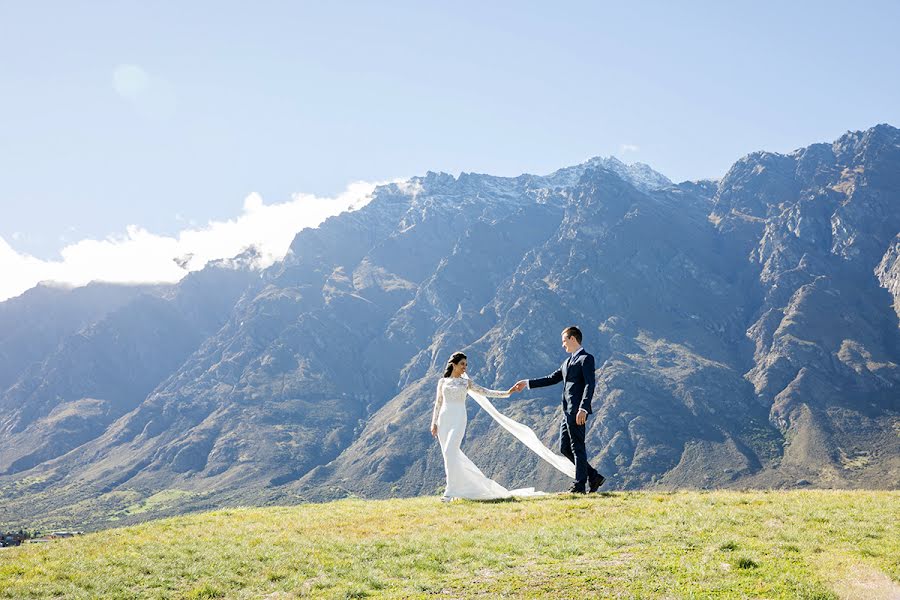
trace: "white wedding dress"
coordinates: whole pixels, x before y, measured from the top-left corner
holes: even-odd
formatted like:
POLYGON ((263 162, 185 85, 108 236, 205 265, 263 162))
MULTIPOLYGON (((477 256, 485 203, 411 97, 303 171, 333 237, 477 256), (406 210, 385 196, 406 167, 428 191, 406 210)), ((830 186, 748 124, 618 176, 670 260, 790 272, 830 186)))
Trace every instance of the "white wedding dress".
POLYGON ((432 423, 437 425, 437 434, 442 450, 446 475, 446 487, 443 499, 460 498, 482 500, 544 494, 532 488, 509 490, 484 475, 481 471, 461 450, 461 443, 467 426, 466 399, 468 394, 498 423, 542 458, 573 479, 575 475, 575 465, 564 457, 554 453, 543 444, 530 428, 503 415, 489 402, 488 397, 507 398, 510 394, 506 391, 489 390, 474 383, 465 376, 456 378, 450 377, 441 378, 438 383, 432 423))

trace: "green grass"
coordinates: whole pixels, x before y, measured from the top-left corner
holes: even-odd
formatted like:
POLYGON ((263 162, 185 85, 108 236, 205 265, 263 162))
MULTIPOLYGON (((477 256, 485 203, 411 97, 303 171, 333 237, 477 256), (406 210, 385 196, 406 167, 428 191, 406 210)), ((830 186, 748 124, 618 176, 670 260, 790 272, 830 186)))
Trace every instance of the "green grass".
POLYGON ((165 507, 175 505, 179 501, 194 495, 190 492, 176 489, 168 489, 155 494, 141 501, 135 503, 125 508, 125 513, 130 515, 147 513, 165 507))
POLYGON ((258 509, 233 509, 173 518, 53 542, 0 551, 0 597, 17 598, 366 598, 471 598, 763 598, 837 599, 875 580, 888 595, 900 589, 900 493, 852 491, 724 492, 622 493, 578 497, 565 495, 515 501, 442 503, 436 498, 380 501, 346 500, 326 504, 258 509))

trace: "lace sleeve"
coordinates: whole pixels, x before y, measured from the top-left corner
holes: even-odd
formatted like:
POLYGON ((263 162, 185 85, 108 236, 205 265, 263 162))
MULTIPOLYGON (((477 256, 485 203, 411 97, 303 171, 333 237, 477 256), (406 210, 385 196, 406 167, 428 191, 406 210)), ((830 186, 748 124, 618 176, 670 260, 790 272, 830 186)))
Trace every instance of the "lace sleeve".
POLYGON ((443 378, 438 380, 435 403, 433 411, 432 419, 431 424, 433 427, 437 422, 438 417, 443 401, 443 395, 442 391, 443 383, 443 378))
POLYGON ((470 379, 468 381, 468 389, 473 391, 483 396, 491 398, 510 398, 510 391, 501 391, 488 389, 481 386, 470 379))

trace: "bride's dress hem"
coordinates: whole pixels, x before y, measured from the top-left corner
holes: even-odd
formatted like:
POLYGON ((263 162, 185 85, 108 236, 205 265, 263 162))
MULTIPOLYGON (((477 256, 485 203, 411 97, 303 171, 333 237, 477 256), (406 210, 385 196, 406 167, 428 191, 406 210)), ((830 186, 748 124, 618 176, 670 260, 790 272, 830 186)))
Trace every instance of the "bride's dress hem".
POLYGON ((439 497, 442 502, 450 502, 456 500, 479 501, 508 500, 507 499, 552 495, 550 493, 542 491, 537 491, 533 487, 510 490, 506 495, 493 495, 476 497, 466 496, 451 496, 443 495, 439 497))

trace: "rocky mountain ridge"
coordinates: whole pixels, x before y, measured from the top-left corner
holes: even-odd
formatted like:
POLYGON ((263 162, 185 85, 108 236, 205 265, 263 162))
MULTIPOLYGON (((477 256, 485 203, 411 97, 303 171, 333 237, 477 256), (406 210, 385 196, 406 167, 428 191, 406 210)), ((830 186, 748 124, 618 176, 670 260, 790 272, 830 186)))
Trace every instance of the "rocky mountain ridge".
MULTIPOLYGON (((540 177, 433 173, 378 188, 370 204, 298 233, 286 258, 261 273, 213 265, 163 294, 135 297, 64 340, 37 370, 21 373, 0 398, 0 524, 35 515, 54 522, 127 522, 155 515, 220 505, 437 493, 444 479, 440 451, 427 430, 438 371, 454 349, 468 352, 471 375, 483 385, 506 388, 519 377, 544 375, 562 362, 557 336, 562 327, 577 322, 596 361, 598 384, 587 440, 592 460, 608 477, 610 488, 683 487, 896 487, 900 481, 900 301, 900 130, 882 125, 784 155, 762 152, 741 158, 720 181, 673 183, 648 167, 599 158, 540 177)), ((566 483, 473 407, 464 448, 473 460, 504 485, 562 489, 566 483)), ((558 431, 559 391, 551 387, 497 402, 502 411, 534 428, 552 448, 558 431)))

